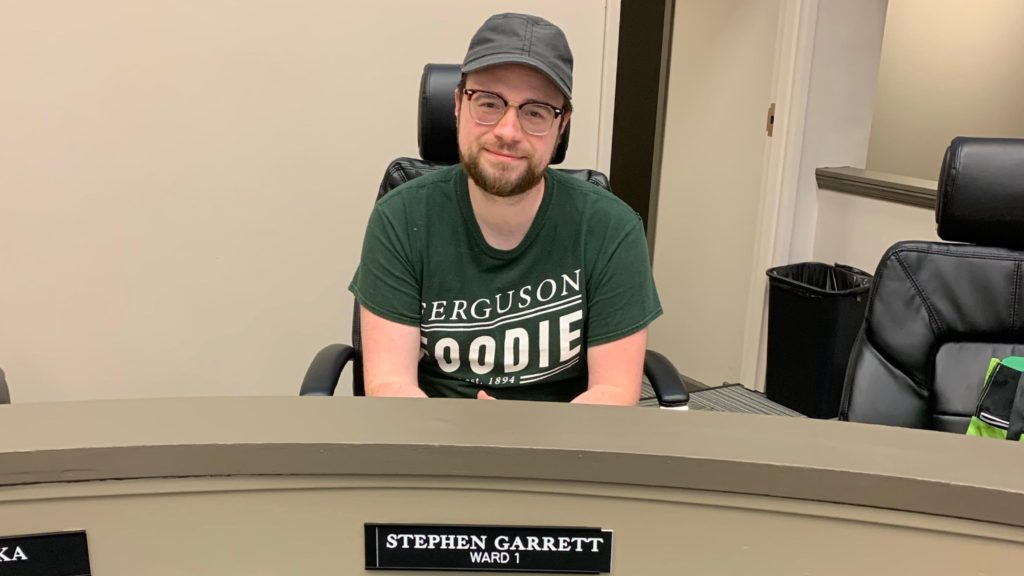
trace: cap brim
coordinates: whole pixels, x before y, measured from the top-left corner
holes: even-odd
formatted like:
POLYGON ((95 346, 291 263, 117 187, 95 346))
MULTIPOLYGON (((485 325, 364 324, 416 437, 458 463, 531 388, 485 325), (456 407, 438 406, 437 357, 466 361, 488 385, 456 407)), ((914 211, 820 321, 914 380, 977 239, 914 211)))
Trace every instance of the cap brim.
POLYGON ((519 54, 492 54, 473 61, 462 66, 461 71, 465 74, 477 71, 492 66, 511 63, 528 65, 545 74, 567 98, 571 99, 571 91, 567 85, 559 79, 557 75, 548 67, 541 62, 533 58, 519 54))

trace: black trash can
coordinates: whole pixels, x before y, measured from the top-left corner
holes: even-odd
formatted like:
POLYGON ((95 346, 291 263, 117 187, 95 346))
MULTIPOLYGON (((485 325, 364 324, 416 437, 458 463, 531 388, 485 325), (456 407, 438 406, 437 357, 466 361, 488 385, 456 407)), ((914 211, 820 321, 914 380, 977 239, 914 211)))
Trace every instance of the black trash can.
POLYGON ((870 274, 855 268, 838 264, 832 265, 816 262, 805 262, 768 269, 766 273, 769 280, 768 331, 765 392, 769 399, 810 417, 828 419, 838 415, 845 374, 852 346, 863 322, 872 278, 870 274))

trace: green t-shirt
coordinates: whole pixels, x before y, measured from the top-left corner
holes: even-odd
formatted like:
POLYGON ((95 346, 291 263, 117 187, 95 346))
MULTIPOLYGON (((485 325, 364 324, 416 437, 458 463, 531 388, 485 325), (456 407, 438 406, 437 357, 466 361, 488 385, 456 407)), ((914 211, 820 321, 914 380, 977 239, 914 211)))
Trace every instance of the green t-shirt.
POLYGON ((544 196, 534 221, 521 243, 512 250, 499 250, 486 243, 472 210, 465 173, 459 164, 399 186, 377 202, 366 231, 360 265, 349 288, 361 305, 380 317, 421 328, 419 386, 429 396, 474 397, 481 388, 496 398, 568 401, 587 389, 586 347, 618 340, 642 329, 662 313, 651 272, 645 234, 640 217, 615 195, 594 185, 550 169, 546 171, 544 196))

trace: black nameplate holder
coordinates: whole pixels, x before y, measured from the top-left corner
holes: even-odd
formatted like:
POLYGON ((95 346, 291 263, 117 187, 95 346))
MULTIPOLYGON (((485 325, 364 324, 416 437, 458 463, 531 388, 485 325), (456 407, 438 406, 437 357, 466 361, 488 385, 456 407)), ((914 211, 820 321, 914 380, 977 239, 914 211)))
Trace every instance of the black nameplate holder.
POLYGON ((365 528, 366 570, 415 570, 571 573, 611 573, 612 531, 597 528, 422 524, 384 524, 366 523, 365 528))
POLYGON ((86 533, 82 531, 0 537, 0 575, 7 576, 87 576, 91 574, 86 533))

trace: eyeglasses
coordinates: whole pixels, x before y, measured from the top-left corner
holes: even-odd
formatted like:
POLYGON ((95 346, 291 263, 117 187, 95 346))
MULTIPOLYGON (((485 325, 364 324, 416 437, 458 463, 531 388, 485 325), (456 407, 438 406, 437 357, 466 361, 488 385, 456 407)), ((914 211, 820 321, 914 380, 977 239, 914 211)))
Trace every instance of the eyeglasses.
POLYGON ((487 91, 465 88, 463 92, 469 101, 469 111, 472 118, 479 124, 489 126, 497 124, 505 115, 509 107, 517 108, 519 121, 524 131, 531 135, 540 136, 546 135, 551 129, 558 118, 563 114, 565 110, 540 102, 530 102, 517 105, 511 104, 500 95, 487 91))

